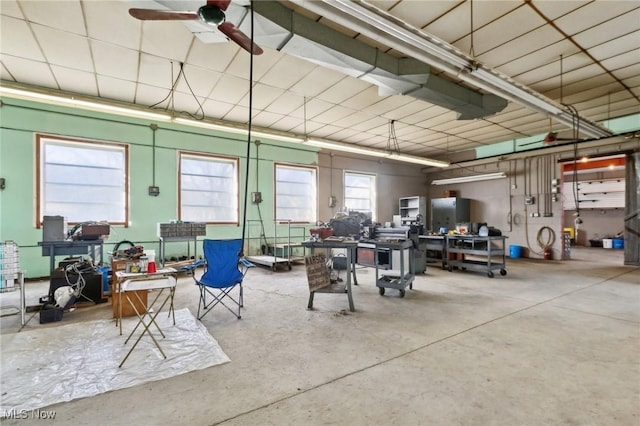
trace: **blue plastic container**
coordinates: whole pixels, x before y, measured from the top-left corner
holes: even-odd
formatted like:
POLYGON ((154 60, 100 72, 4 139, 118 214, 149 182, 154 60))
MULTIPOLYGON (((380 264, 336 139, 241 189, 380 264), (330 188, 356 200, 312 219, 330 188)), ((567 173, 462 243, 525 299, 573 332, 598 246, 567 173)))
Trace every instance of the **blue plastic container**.
POLYGON ((103 292, 109 292, 109 272, 111 268, 107 266, 103 266, 101 267, 97 267, 96 269, 103 274, 103 292))
POLYGON ((522 247, 520 246, 515 245, 511 245, 509 246, 510 252, 510 257, 513 258, 520 258, 522 253, 522 247))
POLYGON ((624 239, 620 238, 615 238, 617 239, 613 239, 613 248, 616 249, 623 249, 624 247, 624 239))

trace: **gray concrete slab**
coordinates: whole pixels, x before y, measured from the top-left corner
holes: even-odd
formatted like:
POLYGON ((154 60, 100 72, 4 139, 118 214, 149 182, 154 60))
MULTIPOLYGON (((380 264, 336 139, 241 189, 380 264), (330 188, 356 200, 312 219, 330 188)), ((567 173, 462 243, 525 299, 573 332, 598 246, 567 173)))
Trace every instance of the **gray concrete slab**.
MULTIPOLYGON (((358 270, 358 285, 354 289, 355 312, 349 312, 346 294, 317 294, 312 311, 306 309, 308 293, 304 266, 277 272, 257 267, 246 276, 244 316, 239 320, 225 310, 214 310, 202 321, 230 358, 229 363, 167 379, 47 407, 56 412, 55 424, 145 425, 178 424, 278 425, 323 424, 373 425, 484 425, 595 424, 638 425, 640 418, 640 268, 623 266, 621 254, 578 249, 570 261, 507 260, 508 275, 489 278, 481 272, 447 271, 428 266, 427 274, 419 276, 403 299, 393 289, 380 297, 376 288, 374 270, 358 270)), ((66 314, 60 323, 41 325, 33 318, 22 331, 96 319, 111 319, 111 304, 78 309, 66 314)), ((175 305, 197 311, 197 289, 188 277, 180 278, 175 305)), ((0 323, 2 334, 20 331, 16 316, 7 316, 0 323)), ((4 420, 3 424, 42 424, 34 420, 4 420)), ((35 292, 43 284, 27 284, 35 292)), ((2 295, 3 304, 14 296, 2 295)))

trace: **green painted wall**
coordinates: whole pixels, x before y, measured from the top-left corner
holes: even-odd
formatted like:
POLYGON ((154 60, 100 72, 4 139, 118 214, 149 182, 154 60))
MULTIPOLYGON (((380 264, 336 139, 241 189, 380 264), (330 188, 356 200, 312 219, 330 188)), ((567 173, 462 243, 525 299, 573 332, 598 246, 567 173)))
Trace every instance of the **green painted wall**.
MULTIPOLYGON (((274 161, 301 164, 317 164, 317 152, 297 145, 260 138, 261 144, 250 143, 249 179, 245 181, 247 136, 224 133, 159 121, 155 141, 155 185, 160 186, 160 196, 148 196, 148 188, 153 182, 153 140, 152 121, 80 110, 4 97, 0 109, 0 177, 6 178, 6 189, 0 192, 0 241, 14 240, 20 247, 21 266, 27 278, 48 276, 49 258, 43 256, 37 243, 41 240, 42 230, 36 228, 35 137, 37 133, 124 143, 129 144, 130 190, 129 227, 112 227, 110 236, 104 247, 106 261, 115 244, 122 240, 129 240, 158 251, 157 224, 177 218, 177 150, 184 150, 240 157, 241 192, 240 209, 244 204, 244 185, 248 181, 250 192, 261 190, 264 201, 259 207, 248 202, 247 219, 251 221, 264 220, 266 236, 273 236, 273 215, 274 161)), ((241 237, 242 230, 240 226, 208 225, 207 238, 224 238, 241 237)), ((186 254, 186 243, 169 243, 166 250, 169 255, 186 254)), ((260 237, 252 222, 252 238, 260 237)))

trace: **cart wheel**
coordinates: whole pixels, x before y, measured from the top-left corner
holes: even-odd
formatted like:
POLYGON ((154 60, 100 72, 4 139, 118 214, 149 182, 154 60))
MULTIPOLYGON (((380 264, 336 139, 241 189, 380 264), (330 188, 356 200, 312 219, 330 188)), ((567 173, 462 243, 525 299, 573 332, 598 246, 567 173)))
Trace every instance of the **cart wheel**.
POLYGON ((413 285, 414 284, 410 283, 409 288, 412 289, 413 289, 413 285))
POLYGON ((448 271, 451 272, 453 271, 453 267, 452 266, 448 266, 448 271))
POLYGON ((494 276, 493 272, 491 271, 490 270, 487 274, 489 278, 493 278, 494 276))
POLYGON ((277 267, 274 263, 271 268, 273 272, 276 272, 277 271, 277 267))
POLYGON ((501 275, 503 276, 507 275, 507 271, 505 269, 501 269, 500 272, 501 275))
POLYGON ((379 293, 382 297, 385 293, 385 288, 383 287, 379 287, 378 289, 379 291, 379 293))
POLYGON ((288 264, 288 269, 289 271, 292 270, 292 265, 290 264, 288 264))
POLYGON ((401 290, 399 290, 399 294, 400 298, 404 298, 405 294, 405 290, 403 289, 401 290))

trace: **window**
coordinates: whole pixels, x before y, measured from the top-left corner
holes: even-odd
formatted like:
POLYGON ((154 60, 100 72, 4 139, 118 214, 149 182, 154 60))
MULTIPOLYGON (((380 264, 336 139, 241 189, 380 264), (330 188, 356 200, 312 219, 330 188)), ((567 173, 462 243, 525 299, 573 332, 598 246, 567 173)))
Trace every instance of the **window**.
POLYGON ((128 149, 127 145, 74 140, 50 136, 36 135, 37 167, 37 226, 40 226, 43 216, 64 216, 69 223, 77 223, 91 221, 107 221, 112 224, 128 224, 128 149))
POLYGON ((312 167, 294 166, 276 164, 275 169, 275 209, 276 219, 285 220, 290 220, 293 222, 306 222, 315 223, 317 220, 317 173, 316 169, 312 167))
POLYGON ((238 186, 239 188, 238 159, 180 152, 179 176, 180 184, 179 192, 180 220, 213 223, 238 223, 239 211, 238 186))
POLYGON ((348 211, 365 212, 370 212, 374 221, 376 216, 376 176, 368 174, 349 172, 344 172, 344 195, 345 205, 348 211))

